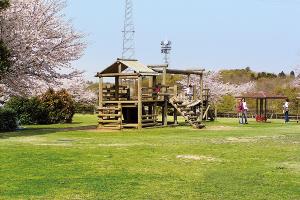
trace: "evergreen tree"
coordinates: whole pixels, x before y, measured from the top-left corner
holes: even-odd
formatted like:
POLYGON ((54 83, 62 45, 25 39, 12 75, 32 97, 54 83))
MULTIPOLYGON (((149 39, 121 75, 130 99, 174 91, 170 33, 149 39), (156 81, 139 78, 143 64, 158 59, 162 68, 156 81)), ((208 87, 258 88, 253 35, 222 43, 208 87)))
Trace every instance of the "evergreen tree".
POLYGON ((9 5, 9 0, 0 0, 0 10, 3 9, 7 8, 9 5))
POLYGON ((290 72, 290 77, 293 78, 295 78, 295 72, 293 71, 290 72))
POLYGON ((286 76, 286 75, 283 71, 279 73, 278 76, 278 77, 283 78, 287 77, 286 76))

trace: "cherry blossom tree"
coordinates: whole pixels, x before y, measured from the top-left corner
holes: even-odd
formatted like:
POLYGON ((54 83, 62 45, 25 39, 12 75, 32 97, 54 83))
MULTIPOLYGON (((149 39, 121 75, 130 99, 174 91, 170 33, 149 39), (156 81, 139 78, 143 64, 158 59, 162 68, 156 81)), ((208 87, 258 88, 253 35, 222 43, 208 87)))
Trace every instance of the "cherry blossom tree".
MULTIPOLYGON (((254 82, 250 82, 238 85, 236 84, 224 83, 220 81, 221 77, 220 73, 211 71, 204 74, 204 88, 206 88, 210 89, 210 101, 215 104, 225 95, 238 95, 252 91, 255 87, 255 83, 254 82)), ((199 76, 191 76, 190 84, 199 87, 200 79, 199 81, 199 76)), ((179 83, 185 86, 188 84, 186 79, 183 80, 179 82, 179 83)))
POLYGON ((59 0, 11 0, 8 8, 0 13, 1 22, 0 23, 0 38, 6 45, 10 52, 10 58, 11 64, 7 70, 0 75, 0 96, 11 95, 29 95, 40 86, 39 82, 46 84, 50 86, 59 84, 58 80, 65 79, 69 79, 78 75, 78 71, 72 69, 71 62, 79 59, 82 55, 85 45, 83 40, 84 35, 75 31, 70 22, 66 20, 62 12, 66 5, 65 1, 59 0))

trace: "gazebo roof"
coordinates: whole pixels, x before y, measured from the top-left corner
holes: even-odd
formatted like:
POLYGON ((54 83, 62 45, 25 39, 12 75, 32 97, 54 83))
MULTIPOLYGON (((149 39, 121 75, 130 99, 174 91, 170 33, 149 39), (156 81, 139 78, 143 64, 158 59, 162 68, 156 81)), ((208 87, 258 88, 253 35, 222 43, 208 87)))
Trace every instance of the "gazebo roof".
POLYGON ((287 97, 287 96, 275 94, 272 94, 264 91, 260 91, 258 92, 248 93, 238 96, 234 97, 237 98, 244 98, 261 99, 286 99, 287 97))
POLYGON ((159 75, 159 74, 145 65, 141 63, 137 60, 121 59, 116 59, 118 60, 101 72, 97 74, 97 76, 106 74, 110 74, 119 73, 119 65, 121 65, 121 72, 122 72, 127 69, 129 69, 135 73, 145 76, 155 76, 159 75))

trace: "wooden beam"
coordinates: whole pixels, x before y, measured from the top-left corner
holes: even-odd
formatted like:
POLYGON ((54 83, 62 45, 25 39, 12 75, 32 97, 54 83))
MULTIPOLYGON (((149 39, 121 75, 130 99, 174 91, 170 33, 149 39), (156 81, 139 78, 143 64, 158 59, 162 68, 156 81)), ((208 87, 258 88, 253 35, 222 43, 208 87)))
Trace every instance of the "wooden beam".
POLYGON ((126 76, 124 77, 129 76, 127 77, 133 76, 137 76, 140 74, 136 73, 114 73, 100 74, 98 72, 97 77, 115 77, 122 76, 120 77, 124 76, 122 77, 126 76))
POLYGON ((200 98, 202 105, 200 109, 200 119, 201 123, 203 120, 203 116, 204 106, 203 108, 204 104, 203 99, 204 101, 203 96, 203 88, 204 90, 203 81, 203 74, 201 74, 200 77, 200 98))
POLYGON ((142 77, 138 77, 138 92, 137 90, 138 96, 138 129, 141 130, 142 128, 142 77))
POLYGON ((164 68, 162 69, 154 69, 152 70, 159 73, 163 73, 164 71, 164 69, 166 70, 166 73, 171 74, 189 75, 202 75, 204 72, 204 70, 186 70, 170 69, 166 69, 164 68))
MULTIPOLYGON (((99 107, 100 109, 98 114, 101 114, 101 109, 103 109, 103 79, 101 76, 99 79, 99 100, 98 98, 99 102, 99 107)), ((103 126, 103 124, 98 122, 98 128, 102 128, 103 126)))
POLYGON ((165 64, 161 65, 148 65, 149 68, 167 68, 168 66, 168 64, 165 64))
POLYGON ((163 117, 162 115, 163 119, 162 117, 163 121, 163 125, 166 126, 168 125, 168 118, 167 120, 168 112, 168 99, 167 98, 169 97, 165 96, 164 98, 163 113, 163 117))
POLYGON ((119 77, 115 77, 115 92, 114 96, 115 94, 115 99, 118 100, 119 100, 119 88, 120 90, 119 84, 120 86, 119 81, 119 77))

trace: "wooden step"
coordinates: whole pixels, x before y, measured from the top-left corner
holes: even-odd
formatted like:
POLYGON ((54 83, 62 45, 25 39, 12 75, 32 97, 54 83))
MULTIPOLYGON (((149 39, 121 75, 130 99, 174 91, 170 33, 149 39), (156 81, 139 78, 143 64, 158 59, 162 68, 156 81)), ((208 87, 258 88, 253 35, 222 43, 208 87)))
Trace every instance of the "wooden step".
POLYGON ((121 123, 121 119, 115 120, 111 120, 99 119, 98 122, 101 123, 121 123))
POLYGON ((104 114, 99 114, 98 117, 120 117, 123 115, 119 114, 114 114, 106 113, 102 113, 104 114))
POLYGON ((138 128, 138 124, 122 124, 122 127, 127 128, 138 128))
POLYGON ((143 122, 142 123, 155 122, 155 119, 145 119, 141 121, 143 122))
POLYGON ((156 123, 145 123, 147 124, 142 124, 142 127, 146 127, 155 126, 158 124, 156 123))
POLYGON ((114 107, 104 107, 102 108, 98 108, 98 110, 105 110, 103 111, 108 110, 112 111, 112 110, 116 111, 120 111, 121 109, 122 108, 114 107))

